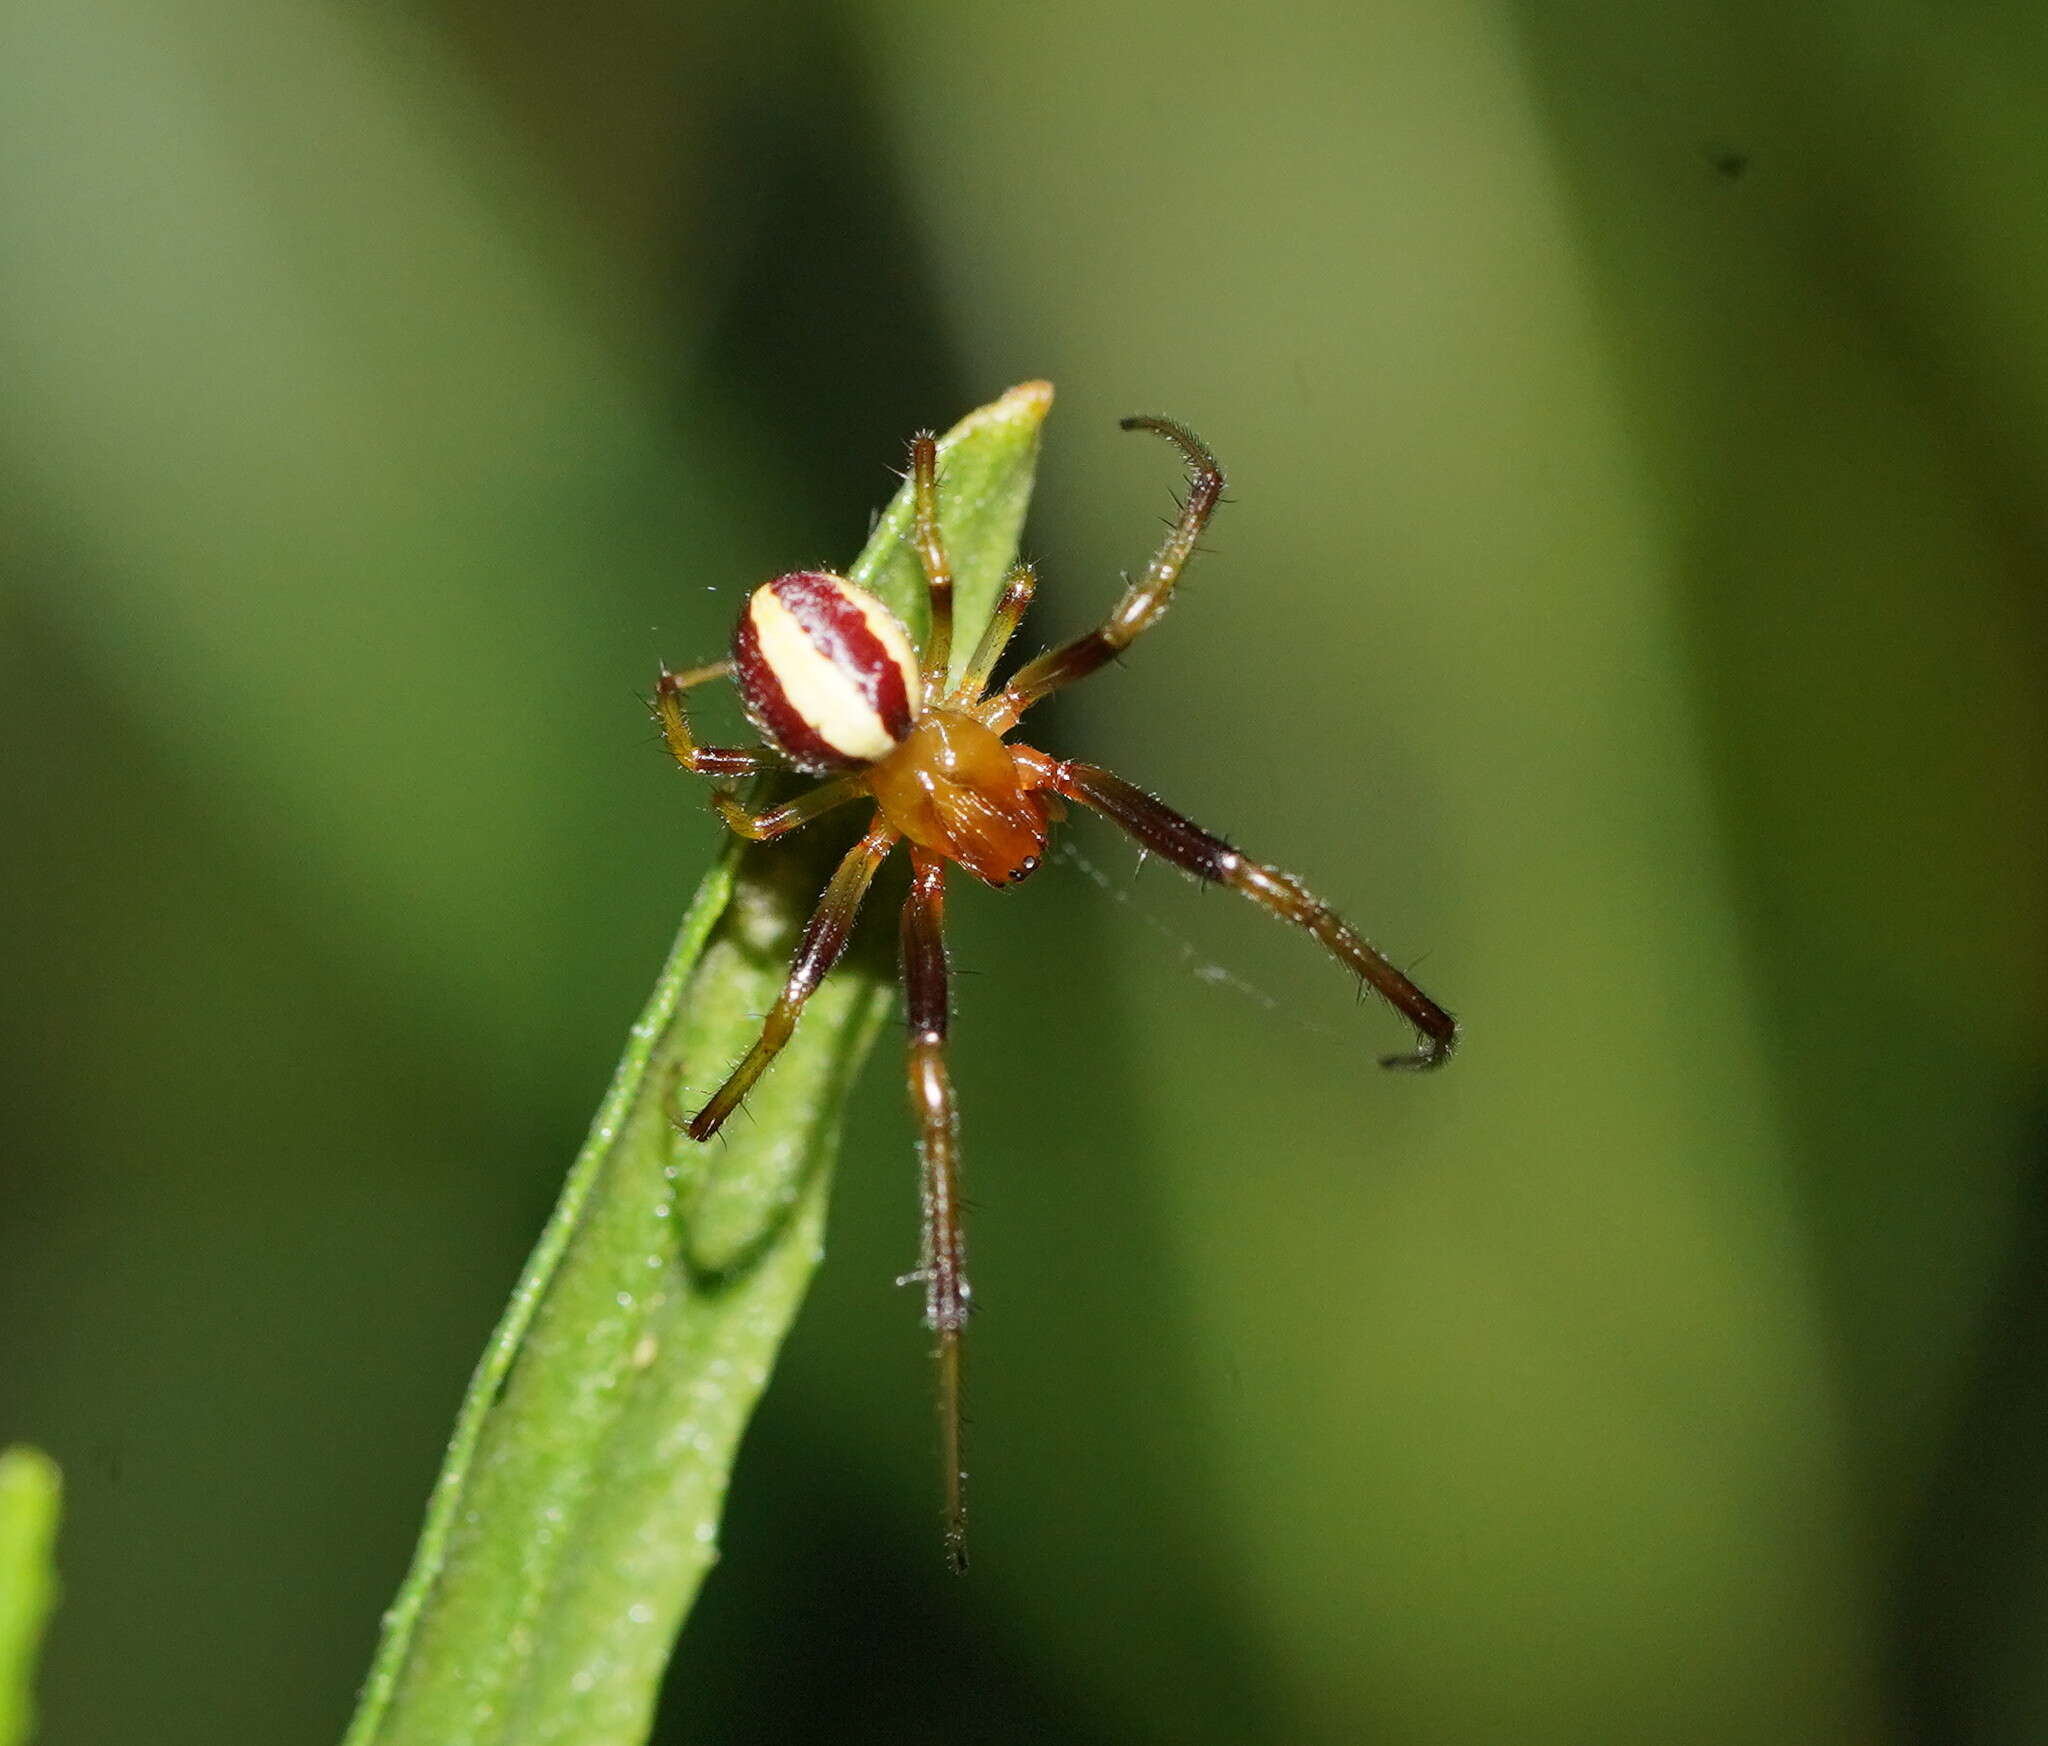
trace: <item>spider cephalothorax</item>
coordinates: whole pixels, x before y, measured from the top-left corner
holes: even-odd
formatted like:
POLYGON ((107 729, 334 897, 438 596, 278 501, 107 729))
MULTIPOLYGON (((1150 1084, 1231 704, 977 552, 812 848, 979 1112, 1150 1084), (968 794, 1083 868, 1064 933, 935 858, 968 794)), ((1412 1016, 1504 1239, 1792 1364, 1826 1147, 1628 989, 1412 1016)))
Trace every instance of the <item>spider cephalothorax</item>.
POLYGON ((755 589, 736 629, 731 660, 684 674, 662 673, 656 703, 670 752, 688 772, 741 777, 787 763, 827 779, 790 801, 755 815, 725 788, 713 800, 731 829, 755 841, 781 836, 836 806, 865 798, 877 808, 869 830, 842 860, 799 943, 787 983, 753 1048, 685 1129, 700 1142, 715 1135, 790 1036, 804 1002, 842 954, 874 871, 899 841, 908 843, 913 875, 901 925, 912 1106, 919 1125, 923 1187, 925 1319, 937 1335, 948 1555, 964 1567, 964 1481, 960 1437, 960 1350, 970 1300, 960 1216, 957 1116, 943 1051, 950 1015, 942 920, 945 867, 953 861, 993 887, 1014 884, 1042 865, 1049 830, 1069 800, 1102 812, 1153 852, 1200 879, 1226 885, 1309 934, 1417 1028, 1419 1045, 1384 1064, 1427 1069, 1447 1061, 1458 1037, 1454 1019, 1292 875, 1254 861, 1111 772, 1006 740, 1024 713, 1047 695, 1098 670, 1159 618, 1224 488, 1224 471, 1197 437, 1169 419, 1137 416, 1122 427, 1154 431, 1178 445, 1189 464, 1190 491, 1172 531, 1101 627, 1030 660, 1000 689, 989 683, 1036 587, 1030 567, 1015 567, 958 682, 950 684, 954 586, 938 523, 936 446, 929 435, 912 440, 913 536, 929 588, 930 630, 920 659, 901 623, 878 598, 831 571, 793 571, 755 589), (682 696, 693 684, 729 674, 768 749, 699 746, 690 732, 682 696))

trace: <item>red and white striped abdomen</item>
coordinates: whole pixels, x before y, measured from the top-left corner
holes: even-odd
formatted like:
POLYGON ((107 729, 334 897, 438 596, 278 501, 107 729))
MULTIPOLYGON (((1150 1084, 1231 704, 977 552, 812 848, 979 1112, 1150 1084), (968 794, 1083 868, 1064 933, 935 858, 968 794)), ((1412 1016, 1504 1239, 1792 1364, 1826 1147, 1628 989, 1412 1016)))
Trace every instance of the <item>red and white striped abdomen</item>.
POLYGON ((795 572, 780 577, 755 589, 738 624, 733 646, 736 680, 744 705, 758 729, 800 767, 818 772, 873 762, 883 757, 908 734, 921 696, 917 657, 903 626, 881 601, 845 578, 828 572, 795 572))

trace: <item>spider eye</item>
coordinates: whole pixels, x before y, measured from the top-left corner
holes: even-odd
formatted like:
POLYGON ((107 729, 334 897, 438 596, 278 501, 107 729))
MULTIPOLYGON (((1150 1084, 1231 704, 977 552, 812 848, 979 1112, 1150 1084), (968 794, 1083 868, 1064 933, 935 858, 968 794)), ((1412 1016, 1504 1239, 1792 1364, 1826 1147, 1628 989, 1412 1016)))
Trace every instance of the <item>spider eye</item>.
POLYGON ((794 572, 758 587, 750 597, 735 633, 733 652, 737 684, 745 707, 758 728, 802 768, 822 770, 872 762, 886 755, 909 732, 920 693, 917 657, 900 622, 879 599, 842 577, 828 572, 794 572))

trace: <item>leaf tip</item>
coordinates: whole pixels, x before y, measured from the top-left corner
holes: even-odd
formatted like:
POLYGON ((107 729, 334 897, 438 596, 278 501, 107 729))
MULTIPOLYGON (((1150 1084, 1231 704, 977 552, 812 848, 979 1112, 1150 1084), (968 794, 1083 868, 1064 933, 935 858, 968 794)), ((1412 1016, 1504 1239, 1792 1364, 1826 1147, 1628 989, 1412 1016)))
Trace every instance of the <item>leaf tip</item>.
POLYGON ((946 434, 948 444, 972 433, 1008 425, 1035 428, 1043 422, 1051 407, 1055 391, 1050 381, 1038 379, 1013 386, 993 401, 970 412, 946 434))

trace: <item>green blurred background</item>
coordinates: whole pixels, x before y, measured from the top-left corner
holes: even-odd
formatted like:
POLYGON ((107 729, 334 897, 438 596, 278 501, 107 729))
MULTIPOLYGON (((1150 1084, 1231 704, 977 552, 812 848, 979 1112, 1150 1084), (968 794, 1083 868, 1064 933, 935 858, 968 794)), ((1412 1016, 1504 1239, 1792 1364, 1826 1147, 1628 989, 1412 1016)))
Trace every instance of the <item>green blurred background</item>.
POLYGON ((8 713, 0 1436, 40 1441, 66 1465, 65 1592, 41 1681, 47 1742, 309 1742, 338 1735, 411 1541, 461 1385, 573 1150, 717 829, 659 752, 638 699, 658 665, 716 653, 744 588, 785 567, 851 559, 907 436, 1037 374, 1059 385, 1027 548, 1046 578, 1032 641, 1081 629, 1156 537, 1173 457, 1113 429, 1134 409, 1190 420, 1231 464, 1234 495, 1177 611, 1120 671, 1049 709, 1035 738, 1112 764, 1327 893, 1467 1020, 1467 1052, 1428 1080, 1373 1069, 1402 1032, 1296 937, 1133 858, 1095 826, 1033 887, 956 901, 957 1041, 977 1223, 977 1569, 955 1584, 938 1559, 923 1332, 892 1279, 916 1252, 912 1138, 886 1044, 851 1120, 826 1267, 741 1461, 724 1550, 669 1680, 661 1741, 2014 1742, 2048 1739, 2048 1213, 2044 1184, 2044 462, 2048 462, 2048 27, 2019 4, 1178 4, 370 5, 71 0, 12 15, 0 40, 0 660, 8 713))

